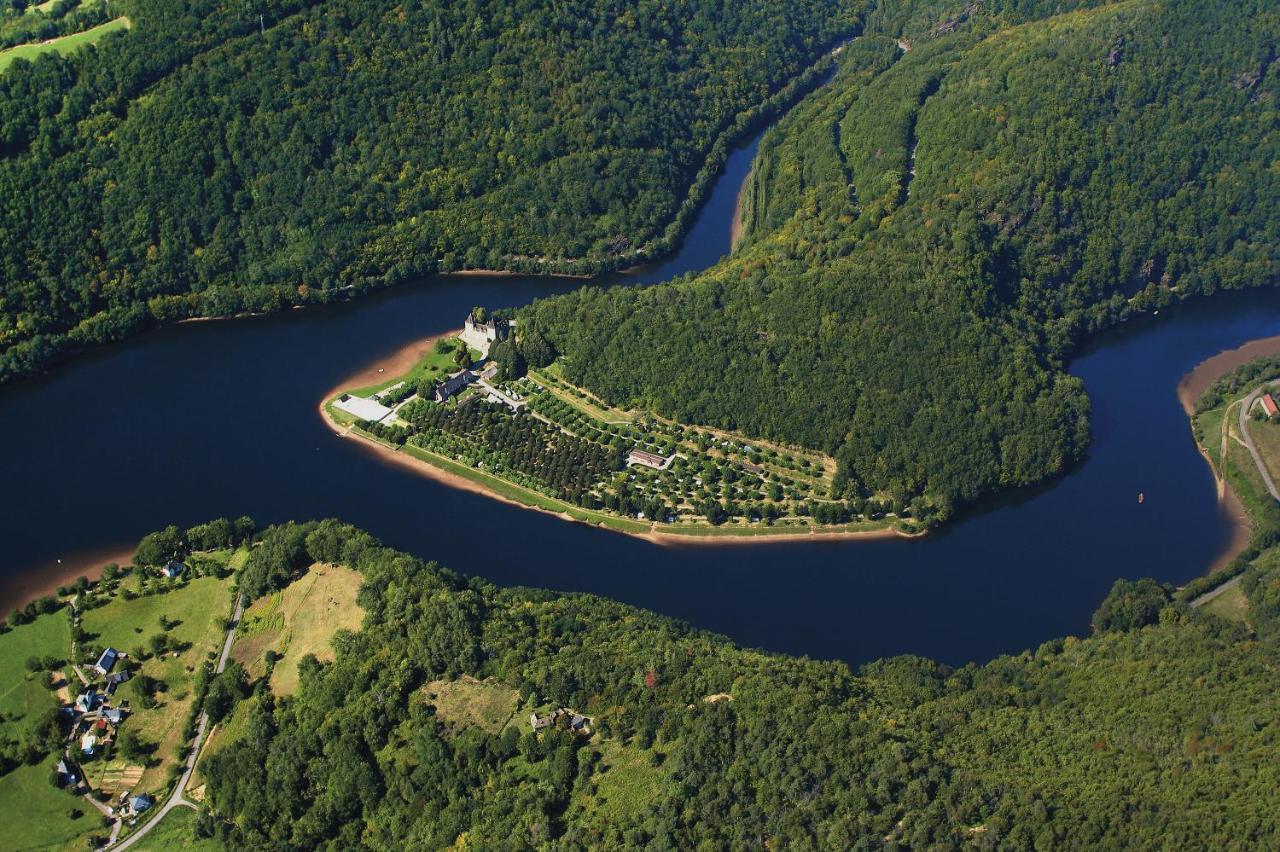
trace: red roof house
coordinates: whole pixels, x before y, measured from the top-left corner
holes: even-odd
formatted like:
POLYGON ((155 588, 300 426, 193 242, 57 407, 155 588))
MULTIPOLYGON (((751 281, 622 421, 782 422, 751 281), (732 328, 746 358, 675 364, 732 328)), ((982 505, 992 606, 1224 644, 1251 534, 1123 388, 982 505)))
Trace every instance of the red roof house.
POLYGON ((1271 394, 1267 393, 1261 397, 1262 406, 1268 417, 1275 417, 1280 410, 1277 405, 1271 394))

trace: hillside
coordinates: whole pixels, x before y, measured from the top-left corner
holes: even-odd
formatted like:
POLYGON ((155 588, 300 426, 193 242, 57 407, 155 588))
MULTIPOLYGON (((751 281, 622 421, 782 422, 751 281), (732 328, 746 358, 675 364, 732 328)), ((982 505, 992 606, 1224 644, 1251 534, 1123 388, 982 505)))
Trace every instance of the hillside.
POLYGON ((883 845, 1071 848, 1179 846, 1265 848, 1277 841, 1277 648, 1274 637, 1251 638, 1245 628, 1174 602, 1154 582, 1118 583, 1095 620, 1103 630, 1088 638, 1049 641, 1033 652, 954 670, 916 657, 880 661, 855 674, 844 665, 750 651, 665 618, 591 596, 497 587, 381 547, 366 534, 328 521, 268 530, 240 576, 241 588, 267 596, 315 563, 348 563, 362 574, 363 628, 335 636, 333 663, 302 662, 297 693, 284 699, 259 680, 237 738, 201 765, 215 817, 202 818, 196 831, 233 847, 338 848, 465 845, 486 848, 742 847, 871 848, 883 845), (590 735, 529 730, 529 714, 563 705, 590 718, 590 735))
POLYGON ((702 275, 647 289, 590 289, 536 303, 521 316, 566 358, 566 376, 612 404, 650 408, 674 419, 802 445, 836 456, 844 497, 890 492, 917 517, 939 519, 989 490, 1041 481, 1080 459, 1087 446, 1089 404, 1081 383, 1064 372, 1067 359, 1091 333, 1136 313, 1223 289, 1273 284, 1280 238, 1280 137, 1275 136, 1280 11, 1266 2, 1198 3, 1187 0, 1127 0, 1115 3, 882 4, 868 20, 868 33, 841 54, 838 77, 792 112, 764 140, 746 196, 745 237, 734 257, 702 275))
POLYGON ((220 316, 337 299, 438 269, 496 267, 580 273, 636 262, 669 249, 727 153, 725 140, 743 132, 757 110, 775 108, 809 79, 801 73, 858 23, 848 6, 835 0, 631 3, 618 0, 429 2, 274 0, 251 5, 225 0, 122 0, 112 14, 127 13, 131 28, 64 55, 43 52, 34 62, 15 60, 0 80, 0 380, 37 370, 61 351, 120 337, 152 324, 194 316, 220 316))

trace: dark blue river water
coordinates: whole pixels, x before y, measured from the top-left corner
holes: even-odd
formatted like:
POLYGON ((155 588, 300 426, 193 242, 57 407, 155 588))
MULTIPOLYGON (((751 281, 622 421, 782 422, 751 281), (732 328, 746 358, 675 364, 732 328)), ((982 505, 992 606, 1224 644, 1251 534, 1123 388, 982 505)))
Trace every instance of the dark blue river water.
MULTIPOLYGON (((463 493, 384 462, 357 442, 336 437, 317 416, 317 400, 354 370, 421 337, 458 327, 471 305, 514 306, 579 284, 543 278, 431 279, 346 305, 279 316, 173 327, 88 355, 42 379, 0 391, 0 468, 6 476, 6 505, 0 515, 0 600, 8 600, 64 569, 57 563, 122 548, 153 528, 249 513, 261 522, 336 516, 366 528, 389 544, 500 582, 598 593, 687 620, 754 647, 854 662, 912 652, 955 664, 1035 646, 1048 638, 1087 631, 1089 615, 1117 577, 1151 576, 1180 583, 1204 572, 1228 540, 1229 526, 1218 510, 1210 471, 1197 453, 1175 394, 1177 380, 1202 359, 1253 338, 1280 333, 1280 295, 1225 296, 1165 313, 1158 320, 1109 334, 1076 359, 1071 370, 1084 379, 1092 399, 1094 439, 1088 460, 1052 485, 991 502, 926 540, 662 547, 463 493)), ((735 154, 679 253, 627 281, 654 281, 712 265, 726 250, 735 197, 754 153, 755 143, 735 154)))

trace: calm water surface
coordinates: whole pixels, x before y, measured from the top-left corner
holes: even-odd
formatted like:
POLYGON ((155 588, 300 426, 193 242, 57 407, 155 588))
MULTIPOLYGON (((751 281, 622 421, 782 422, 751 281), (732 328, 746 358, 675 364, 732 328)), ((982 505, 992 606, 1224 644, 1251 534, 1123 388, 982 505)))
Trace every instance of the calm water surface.
MULTIPOLYGON (((1093 403, 1094 440, 1088 460, 1054 484, 989 504, 926 540, 665 548, 520 509, 449 488, 382 461, 354 440, 336 438, 316 414, 317 400, 356 368, 422 337, 457 327, 471 305, 515 306, 579 284, 526 277, 427 280, 347 305, 266 318, 184 325, 93 353, 45 378, 0 391, 0 468, 6 473, 8 503, 0 514, 0 600, 77 553, 127 545, 154 528, 247 513, 262 522, 335 516, 362 526, 392 545, 498 582, 594 592, 687 620, 755 647, 853 662, 913 652, 956 664, 1032 647, 1051 637, 1087 631, 1088 616, 1116 577, 1151 576, 1180 583, 1204 571, 1230 536, 1218 511, 1210 471, 1196 452, 1175 394, 1177 379, 1204 358, 1253 338, 1280 333, 1280 298, 1273 295, 1225 296, 1107 336, 1077 358, 1071 370, 1085 380, 1093 403)), ((755 143, 736 153, 680 252, 629 280, 647 283, 711 265, 725 252, 736 192, 749 167, 755 143)))

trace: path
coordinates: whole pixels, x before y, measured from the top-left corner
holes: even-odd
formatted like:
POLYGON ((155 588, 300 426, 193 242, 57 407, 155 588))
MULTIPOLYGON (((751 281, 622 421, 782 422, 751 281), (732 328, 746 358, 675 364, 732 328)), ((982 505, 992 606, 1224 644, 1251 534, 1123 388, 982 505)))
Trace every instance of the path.
POLYGON ((1250 454, 1267 489, 1275 500, 1280 501, 1280 493, 1267 468, 1248 431, 1248 418, 1250 410, 1256 401, 1267 388, 1280 384, 1280 378, 1255 388, 1245 399, 1240 408, 1238 423, 1243 443, 1250 454))
MULTIPOLYGON (((155 826, 175 807, 189 807, 195 809, 196 805, 184 797, 183 793, 190 781, 208 726, 208 716, 202 711, 190 752, 185 762, 184 770, 168 800, 164 804, 139 830, 115 848, 120 851, 128 848, 147 834, 155 826)), ((237 601, 219 659, 214 670, 215 674, 223 672, 229 658, 237 627, 243 614, 244 604, 243 596, 239 596, 237 601)), ((111 846, 119 832, 121 820, 117 820, 107 847, 111 846)))
POLYGON ((1189 604, 1193 608, 1202 606, 1230 589, 1238 586, 1242 578, 1242 575, 1238 575, 1205 593, 1193 599, 1189 604))

